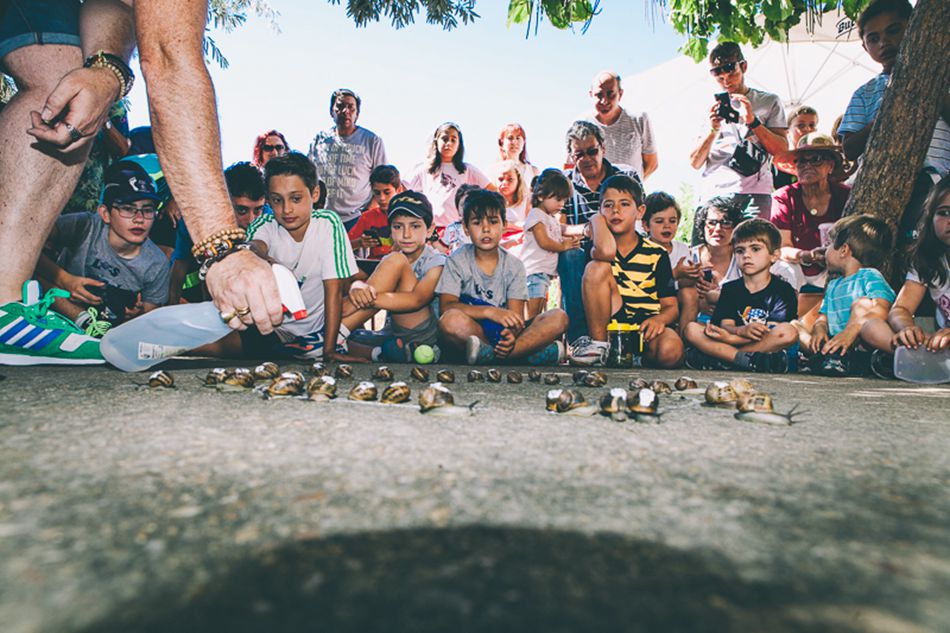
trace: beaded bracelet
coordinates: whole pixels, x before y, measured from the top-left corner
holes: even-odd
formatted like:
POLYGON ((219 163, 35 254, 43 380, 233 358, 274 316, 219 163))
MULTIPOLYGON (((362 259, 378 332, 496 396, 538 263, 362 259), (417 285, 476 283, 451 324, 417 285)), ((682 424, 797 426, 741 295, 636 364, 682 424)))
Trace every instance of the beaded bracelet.
POLYGON ((246 233, 244 229, 238 228, 229 228, 214 233, 194 245, 191 251, 193 256, 200 262, 205 259, 212 258, 220 252, 233 248, 235 242, 243 242, 246 238, 246 233))
POLYGON ((251 246, 248 242, 243 242, 234 243, 229 249, 219 252, 214 256, 206 259, 202 262, 198 272, 198 276, 201 281, 204 281, 212 265, 222 260, 227 256, 242 250, 250 250, 251 246))
POLYGON ((116 77, 120 85, 119 99, 127 96, 131 90, 134 80, 134 74, 127 64, 118 56, 108 53, 103 50, 99 50, 94 54, 88 57, 84 63, 84 68, 104 68, 110 70, 116 77))

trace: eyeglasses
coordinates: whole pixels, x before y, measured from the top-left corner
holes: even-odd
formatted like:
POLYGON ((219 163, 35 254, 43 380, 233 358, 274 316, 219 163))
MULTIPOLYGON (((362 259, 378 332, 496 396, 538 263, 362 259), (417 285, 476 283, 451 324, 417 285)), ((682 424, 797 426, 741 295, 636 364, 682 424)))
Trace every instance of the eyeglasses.
POLYGON ((709 71, 711 75, 716 76, 732 73, 736 70, 737 66, 740 62, 730 62, 718 66, 712 67, 709 71))
POLYGON ((275 145, 263 144, 261 147, 262 151, 267 152, 271 152, 275 151, 280 152, 286 151, 286 146, 281 144, 275 145))
POLYGON ((707 219, 705 223, 707 227, 708 226, 713 227, 719 226, 723 229, 730 229, 734 227, 734 223, 730 220, 726 219, 714 219, 707 219))
POLYGON ((599 100, 601 99, 612 100, 616 96, 616 92, 612 90, 605 91, 601 91, 594 93, 594 97, 599 100))
POLYGON ((795 163, 797 165, 816 165, 833 159, 831 159, 821 154, 813 154, 811 155, 803 155, 796 158, 795 163))
POLYGON ((598 155, 601 150, 600 146, 595 146, 597 147, 592 147, 585 150, 576 151, 571 154, 571 156, 575 162, 578 161, 586 156, 592 158, 598 155))
POLYGON ((143 219, 148 220, 154 219, 157 212, 157 208, 150 206, 140 208, 133 205, 121 204, 113 204, 112 208, 119 212, 120 217, 127 219, 133 219, 137 214, 141 215, 143 219))

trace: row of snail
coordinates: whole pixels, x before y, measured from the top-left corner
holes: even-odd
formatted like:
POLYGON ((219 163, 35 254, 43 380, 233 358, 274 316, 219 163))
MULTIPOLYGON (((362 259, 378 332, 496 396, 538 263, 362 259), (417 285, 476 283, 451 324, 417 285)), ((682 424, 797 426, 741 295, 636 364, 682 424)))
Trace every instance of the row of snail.
MULTIPOLYGON (((576 416, 602 415, 619 422, 629 419, 649 423, 660 423, 659 396, 665 394, 703 394, 705 406, 734 408, 737 420, 785 426, 797 423, 795 408, 784 414, 775 411, 771 396, 758 390, 745 378, 737 378, 727 382, 713 382, 703 392, 694 379, 685 376, 676 380, 672 386, 661 380, 647 381, 642 378, 631 379, 627 389, 613 388, 590 404, 576 387, 602 388, 608 381, 607 373, 600 371, 577 370, 571 375, 573 387, 551 389, 545 395, 545 409, 552 413, 576 416)), ((337 365, 333 372, 321 362, 316 362, 309 368, 310 378, 298 371, 282 371, 274 362, 266 362, 254 368, 213 368, 204 377, 203 384, 223 392, 252 390, 266 399, 295 398, 324 402, 338 398, 337 380, 353 378, 353 368, 346 364, 337 365)), ((394 381, 394 372, 388 366, 379 366, 372 374, 372 380, 391 381, 382 391, 372 381, 359 381, 348 390, 346 399, 355 402, 375 402, 388 405, 404 405, 411 401, 411 388, 407 382, 394 381)), ((464 406, 456 405, 452 392, 444 385, 456 382, 455 372, 443 368, 435 374, 436 382, 429 384, 418 395, 419 412, 436 415, 471 415, 477 402, 464 406)), ((474 368, 467 375, 468 382, 502 382, 502 372, 493 368, 483 372, 474 368)), ((167 371, 157 371, 148 378, 148 386, 154 388, 174 388, 174 378, 167 371)), ((532 370, 527 374, 528 382, 560 385, 560 375, 532 370)), ((429 383, 430 370, 416 365, 410 373, 411 379, 420 383, 429 383)), ((513 369, 504 377, 509 384, 522 384, 525 375, 513 369)))

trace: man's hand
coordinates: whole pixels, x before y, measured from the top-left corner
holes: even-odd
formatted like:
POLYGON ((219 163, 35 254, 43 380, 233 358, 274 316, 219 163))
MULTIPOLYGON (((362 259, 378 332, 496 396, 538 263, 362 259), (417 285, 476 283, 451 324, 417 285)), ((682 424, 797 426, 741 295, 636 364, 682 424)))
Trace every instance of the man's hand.
POLYGON ((730 95, 730 98, 739 103, 740 109, 740 116, 746 125, 751 124, 755 117, 750 100, 746 95, 736 93, 730 95))
POLYGON ((920 345, 926 344, 928 338, 923 329, 916 325, 912 325, 903 329, 892 337, 892 344, 894 347, 903 346, 913 349, 917 349, 920 345))
POLYGON ((266 335, 272 332, 275 326, 280 324, 283 318, 281 301, 274 276, 269 264, 250 251, 239 251, 226 257, 209 268, 206 280, 207 286, 217 308, 223 314, 235 314, 227 323, 232 329, 243 330, 249 325, 255 325, 262 335, 266 335), (250 310, 242 315, 237 315, 236 311, 250 310))
POLYGON ((643 321, 640 325, 640 330, 643 341, 647 343, 658 337, 666 328, 666 326, 656 315, 643 321))
POLYGON ((40 142, 57 148, 65 154, 91 142, 106 120, 111 106, 118 98, 121 87, 117 78, 108 68, 78 68, 65 75, 47 99, 42 112, 31 112, 32 128, 26 131, 40 142))
POLYGON ((761 323, 751 323, 736 329, 736 334, 754 341, 760 341, 769 331, 768 325, 761 323))
POLYGON ((510 354, 514 347, 516 338, 515 334, 510 329, 506 328, 501 331, 501 334, 499 340, 494 349, 495 356, 499 358, 507 358, 510 354))
POLYGON ((859 329, 851 330, 846 328, 823 345, 821 352, 826 355, 837 354, 842 356, 847 353, 854 343, 857 338, 859 333, 859 329))
POLYGON ((524 322, 523 317, 510 310, 498 307, 494 307, 489 310, 487 318, 510 329, 515 332, 519 332, 524 329, 524 322))
POLYGON ((73 275, 63 270, 57 280, 57 285, 70 293, 69 299, 75 303, 80 303, 88 305, 98 305, 102 303, 102 297, 89 290, 89 286, 100 288, 104 288, 106 284, 104 282, 89 278, 73 275))
POLYGON ((723 120, 719 115, 719 103, 717 100, 711 107, 709 111, 709 119, 711 128, 716 131, 720 130, 723 120))
POLYGON ((356 307, 360 309, 373 308, 377 297, 376 289, 362 281, 354 281, 351 286, 349 292, 348 297, 351 303, 356 307))

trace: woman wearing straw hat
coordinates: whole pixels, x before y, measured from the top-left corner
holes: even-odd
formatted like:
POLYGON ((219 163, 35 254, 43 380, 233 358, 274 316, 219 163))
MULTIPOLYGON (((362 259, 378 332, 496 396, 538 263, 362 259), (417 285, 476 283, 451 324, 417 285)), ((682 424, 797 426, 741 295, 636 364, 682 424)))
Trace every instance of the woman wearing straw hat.
POLYGON ((800 305, 800 313, 804 314, 823 294, 825 283, 824 251, 829 228, 841 217, 851 189, 840 182, 847 177, 842 150, 829 135, 815 132, 803 136, 795 149, 776 159, 777 164, 797 177, 799 181, 775 191, 770 219, 780 231, 782 238, 781 259, 800 266, 806 283, 800 291, 804 294, 817 295, 810 299, 803 297, 805 306, 800 305))

